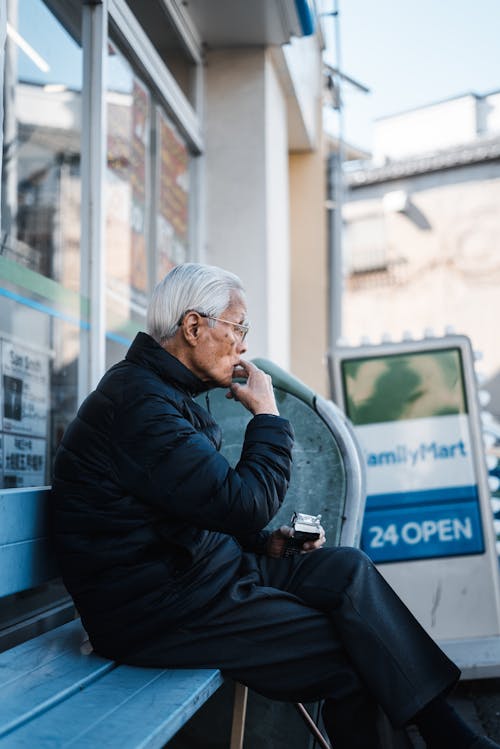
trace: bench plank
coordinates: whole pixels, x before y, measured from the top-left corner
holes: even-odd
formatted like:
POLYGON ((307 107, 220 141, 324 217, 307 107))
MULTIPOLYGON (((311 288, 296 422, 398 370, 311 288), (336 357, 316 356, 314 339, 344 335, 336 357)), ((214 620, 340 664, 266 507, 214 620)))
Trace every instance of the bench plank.
POLYGON ((161 749, 224 681, 218 669, 168 670, 119 666, 38 717, 36 721, 26 723, 17 730, 0 740, 1 749, 30 749, 35 746, 39 749, 61 749, 68 747, 91 749, 101 746, 107 749, 161 749))
POLYGON ((78 650, 83 639, 85 639, 84 631, 79 621, 75 620, 38 636, 34 639, 28 640, 0 654, 0 689, 10 681, 10 677, 21 677, 38 666, 69 650, 78 650))
POLYGON ((80 653, 80 644, 83 638, 80 622, 71 622, 33 640, 0 654, 0 737, 5 734, 49 709, 53 705, 65 699, 71 694, 116 667, 114 663, 95 654, 87 655, 80 653))

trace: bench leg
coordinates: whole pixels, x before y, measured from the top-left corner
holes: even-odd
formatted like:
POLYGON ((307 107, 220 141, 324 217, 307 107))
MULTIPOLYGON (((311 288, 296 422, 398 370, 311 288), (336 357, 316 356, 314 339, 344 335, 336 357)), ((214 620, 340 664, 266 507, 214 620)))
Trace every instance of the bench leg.
POLYGON ((248 688, 240 683, 235 683, 235 689, 231 735, 230 745, 230 749, 242 749, 244 740, 245 722, 248 692, 248 688))

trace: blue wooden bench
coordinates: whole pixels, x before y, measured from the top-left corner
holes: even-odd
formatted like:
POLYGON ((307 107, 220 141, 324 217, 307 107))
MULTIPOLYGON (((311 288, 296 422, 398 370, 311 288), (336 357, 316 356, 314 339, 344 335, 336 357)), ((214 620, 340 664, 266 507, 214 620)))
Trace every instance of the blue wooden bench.
MULTIPOLYGON (((121 665, 93 654, 79 620, 74 620, 0 654, 0 747, 73 747, 144 748, 155 749, 164 745, 223 683, 221 672, 215 669, 188 670, 139 668, 121 665)), ((46 509, 48 490, 17 490, 3 491, 0 495, 0 597, 39 586, 58 575, 47 538, 46 509)))
MULTIPOLYGON (((221 685, 224 679, 217 669, 147 669, 121 665, 94 654, 79 621, 74 620, 26 641, 0 654, 0 749, 19 747, 93 749, 101 747, 123 749, 153 749, 163 747, 221 685)), ((361 461, 356 445, 344 416, 334 405, 318 397, 301 383, 270 363, 260 360, 259 364, 272 375, 281 414, 291 419, 298 436, 292 490, 277 524, 288 521, 292 509, 313 513, 322 512, 331 542, 354 544, 358 541, 364 502, 361 461)), ((47 488, 36 490, 0 490, 0 605, 3 597, 42 585, 58 575, 47 536, 47 488)), ((225 451, 231 461, 238 457, 245 423, 251 417, 240 405, 228 402, 221 391, 214 391, 210 396, 211 409, 223 427, 225 451)), ((237 684, 230 749, 241 749, 245 715, 246 689, 237 684)))

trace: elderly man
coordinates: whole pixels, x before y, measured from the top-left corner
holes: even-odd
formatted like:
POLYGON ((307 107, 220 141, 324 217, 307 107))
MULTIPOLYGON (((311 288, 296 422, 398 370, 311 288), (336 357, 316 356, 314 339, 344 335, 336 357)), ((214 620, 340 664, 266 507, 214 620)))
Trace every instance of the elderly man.
POLYGON ((279 416, 270 378, 242 357, 246 353, 247 311, 242 283, 232 274, 211 266, 184 264, 173 269, 156 288, 148 311, 148 334, 138 333, 124 360, 108 371, 67 430, 56 455, 53 488, 54 528, 63 576, 96 652, 126 663, 151 666, 214 667, 271 698, 294 701, 324 699, 323 716, 335 749, 374 749, 380 746, 375 721, 380 705, 396 727, 415 722, 429 747, 460 749, 498 746, 488 739, 477 737, 444 700, 460 673, 422 629, 363 553, 352 548, 323 548, 324 538, 303 547, 304 554, 282 557, 289 530, 263 531, 283 502, 290 477, 293 437, 290 424, 279 416), (224 387, 252 413, 237 466, 233 469, 219 452, 220 430, 210 415, 192 397, 212 387, 224 387))

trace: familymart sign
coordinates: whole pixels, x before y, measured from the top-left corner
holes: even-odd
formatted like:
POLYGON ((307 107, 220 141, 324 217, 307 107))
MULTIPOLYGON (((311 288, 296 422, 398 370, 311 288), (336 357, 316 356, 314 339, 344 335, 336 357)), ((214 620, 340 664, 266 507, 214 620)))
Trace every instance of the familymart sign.
POLYGON ((362 547, 376 562, 482 552, 484 548, 478 500, 478 491, 471 448, 471 437, 466 413, 459 413, 415 418, 357 426, 357 434, 365 454, 367 470, 367 505, 362 535, 362 547))
POLYGON ((481 553, 484 547, 468 399, 466 394, 461 348, 456 347, 416 351, 380 350, 375 355, 346 358, 341 365, 344 404, 364 453, 367 473, 367 500, 361 546, 376 563, 481 553))

